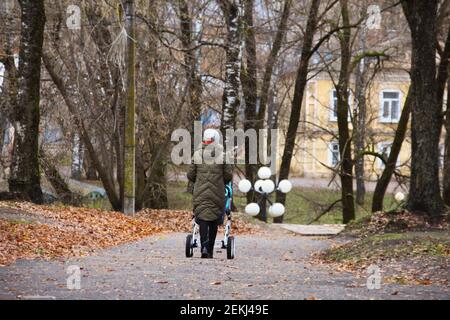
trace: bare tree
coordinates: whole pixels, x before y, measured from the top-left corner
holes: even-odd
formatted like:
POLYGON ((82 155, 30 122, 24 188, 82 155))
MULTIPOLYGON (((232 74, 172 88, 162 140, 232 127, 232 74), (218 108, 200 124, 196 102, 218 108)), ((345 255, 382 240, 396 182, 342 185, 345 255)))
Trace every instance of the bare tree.
MULTIPOLYGON (((100 15, 106 4, 90 1, 83 5, 85 26, 77 32, 59 29, 62 9, 55 10, 54 20, 55 28, 48 33, 44 56, 45 66, 51 78, 58 89, 72 121, 68 121, 74 132, 78 133, 85 150, 88 166, 96 170, 114 210, 122 210, 124 191, 124 130, 126 94, 125 87, 125 74, 122 70, 123 63, 116 63, 115 59, 122 57, 121 50, 127 46, 121 46, 122 25, 110 23, 115 19, 122 21, 121 17, 114 15, 115 10, 110 10, 108 15, 100 15)), ((160 208, 167 207, 167 170, 166 151, 170 144, 170 130, 167 119, 171 119, 172 125, 178 123, 184 102, 182 91, 176 93, 184 76, 169 54, 165 56, 165 66, 174 65, 174 72, 164 75, 165 82, 160 81, 158 77, 162 77, 159 69, 157 44, 159 32, 156 18, 150 21, 165 9, 152 2, 147 5, 138 7, 140 20, 149 23, 140 24, 134 39, 137 45, 136 74, 136 99, 137 103, 136 134, 136 193, 135 208, 150 207, 160 208), (165 96, 164 104, 160 103, 161 95, 165 96)))
POLYGON ((292 0, 285 0, 282 12, 278 24, 272 47, 265 65, 261 87, 260 105, 258 113, 258 128, 262 128, 265 120, 266 114, 267 105, 269 100, 270 87, 272 84, 272 79, 275 65, 279 56, 279 53, 282 48, 283 41, 286 35, 288 28, 287 28, 290 13, 292 6, 292 0))
MULTIPOLYGON (((289 175, 291 162, 294 152, 295 143, 300 116, 303 97, 307 82, 309 61, 313 51, 313 42, 314 36, 318 23, 318 13, 320 4, 320 0, 312 0, 311 6, 309 12, 305 30, 302 48, 296 75, 294 95, 291 106, 291 114, 289 119, 289 123, 286 136, 285 146, 283 152, 279 174, 279 180, 287 179, 289 175)), ((286 197, 285 193, 277 192, 276 198, 278 202, 285 203, 286 197)), ((274 222, 282 224, 283 216, 274 219, 274 222)))
POLYGON ((439 188, 439 175, 438 163, 439 157, 439 139, 442 122, 442 106, 437 104, 436 59, 436 46, 437 38, 436 34, 437 0, 424 1, 414 0, 402 1, 402 7, 411 31, 412 47, 411 76, 411 83, 413 87, 412 118, 411 128, 412 132, 412 150, 410 191, 407 206, 413 212, 425 212, 431 215, 439 215, 444 211, 444 207, 439 188))
MULTIPOLYGON (((414 97, 413 86, 411 85, 408 91, 405 102, 395 134, 392 146, 383 171, 377 182, 372 201, 372 212, 380 211, 383 210, 383 201, 388 186, 395 172, 398 157, 404 140, 407 135, 408 126, 414 97)), ((441 59, 438 70, 437 79, 438 87, 437 92, 438 104, 442 105, 445 86, 445 82, 448 76, 448 68, 450 49, 450 32, 447 32, 447 36, 445 41, 444 48, 438 51, 441 57, 441 59)), ((448 1, 444 1, 441 7, 439 15, 437 20, 439 24, 443 24, 446 13, 449 3, 448 1)), ((446 180, 444 176, 444 190, 445 188, 446 180)))
MULTIPOLYGON (((244 34, 246 54, 246 59, 245 67, 243 63, 241 75, 243 95, 245 102, 245 109, 244 130, 257 130, 256 122, 257 114, 258 86, 258 76, 257 63, 255 27, 253 15, 254 7, 254 0, 245 1, 244 8, 244 34)), ((245 177, 254 183, 256 176, 257 164, 250 164, 250 141, 245 141, 245 177)), ((252 191, 246 194, 247 202, 252 202, 256 193, 252 191)))
POLYGON ((372 212, 380 211, 383 210, 383 204, 386 191, 396 167, 398 157, 403 143, 407 133, 408 126, 413 100, 413 95, 414 95, 412 86, 410 86, 401 114, 397 127, 389 155, 386 161, 384 170, 378 180, 374 191, 372 203, 372 212))
POLYGON ((343 212, 343 223, 347 223, 355 218, 355 214, 353 190, 353 166, 351 146, 351 137, 348 126, 349 98, 349 86, 351 55, 351 34, 348 4, 348 0, 340 0, 341 8, 341 12, 343 23, 343 30, 339 33, 340 46, 341 50, 339 79, 336 85, 337 101, 337 116, 339 139, 339 149, 341 162, 340 171, 343 212))
POLYGON ((108 62, 108 53, 114 38, 108 26, 108 21, 106 17, 99 17, 98 10, 101 5, 88 1, 84 7, 87 21, 87 25, 95 26, 91 32, 87 27, 80 30, 80 36, 76 38, 73 31, 64 31, 61 27, 63 7, 58 8, 53 22, 55 27, 46 39, 46 44, 43 56, 43 60, 47 71, 66 105, 76 130, 84 146, 91 164, 95 167, 113 209, 122 210, 124 190, 123 137, 124 111, 122 107, 123 96, 121 92, 123 87, 118 66, 108 62), (66 47, 61 45, 66 39, 73 39, 66 47), (86 50, 92 47, 96 50, 86 50), (85 41, 85 36, 90 41, 85 41))
MULTIPOLYGON (((367 105, 366 100, 366 90, 368 86, 368 64, 366 58, 362 57, 359 62, 355 67, 355 88, 356 108, 353 113, 354 117, 353 121, 355 134, 354 143, 355 155, 362 151, 365 149, 367 105)), ((356 203, 360 205, 364 205, 365 191, 366 193, 364 180, 365 174, 365 161, 364 157, 359 157, 355 162, 356 194, 356 203)), ((363 55, 366 48, 366 33, 367 31, 364 25, 360 30, 359 45, 359 49, 363 55)), ((363 6, 363 15, 366 15, 366 6, 363 6)))
POLYGON ((177 0, 179 14, 181 35, 180 39, 182 43, 186 73, 186 77, 189 84, 189 103, 191 112, 189 113, 192 126, 190 129, 193 131, 193 122, 199 120, 202 110, 201 102, 202 88, 201 77, 199 73, 200 65, 200 56, 201 48, 198 39, 200 30, 199 21, 193 21, 188 1, 182 0, 177 0))
POLYGON ((11 168, 11 174, 9 178, 9 188, 11 192, 20 192, 34 202, 39 203, 43 202, 40 180, 38 153, 39 119, 41 60, 45 21, 45 10, 43 0, 19 0, 21 7, 21 24, 22 22, 19 67, 18 93, 17 104, 12 113, 12 121, 15 129, 14 140, 13 158, 11 168))
MULTIPOLYGON (((274 69, 278 59, 288 29, 287 26, 292 5, 292 0, 285 0, 281 14, 277 24, 272 45, 266 61, 262 68, 262 77, 261 86, 258 85, 258 70, 256 33, 253 14, 254 8, 254 1, 245 1, 245 12, 244 16, 245 28, 244 34, 245 38, 246 56, 246 66, 243 67, 242 78, 243 95, 245 100, 245 113, 244 130, 254 129, 258 134, 260 129, 264 128, 264 124, 267 112, 266 113, 269 98, 274 86, 272 80, 274 73, 274 69), (259 100, 259 109, 256 108, 259 100), (259 86, 261 88, 258 93, 259 86)), ((249 145, 247 140, 246 145, 246 161, 245 170, 246 178, 253 182, 256 180, 257 165, 253 164, 249 164, 249 145)), ((253 201, 254 196, 254 192, 247 192, 247 202, 253 201)), ((273 118, 273 112, 268 116, 273 118)), ((274 120, 269 118, 269 121, 274 120)))
MULTIPOLYGON (((167 160, 169 135, 167 127, 167 122, 163 114, 159 94, 158 71, 158 63, 160 56, 158 49, 158 40, 153 31, 148 37, 148 49, 143 55, 144 64, 140 67, 145 90, 148 90, 149 108, 137 111, 138 122, 142 128, 144 127, 149 130, 139 130, 139 140, 142 141, 140 148, 137 148, 137 169, 136 208, 139 209, 148 207, 153 208, 160 209, 168 207, 167 185, 167 160), (145 70, 149 70, 143 74, 145 70)), ((148 18, 150 25, 154 26, 158 25, 158 18, 157 14, 158 10, 157 3, 152 1, 148 6, 148 18)), ((191 92, 192 87, 189 87, 189 95, 191 92)))

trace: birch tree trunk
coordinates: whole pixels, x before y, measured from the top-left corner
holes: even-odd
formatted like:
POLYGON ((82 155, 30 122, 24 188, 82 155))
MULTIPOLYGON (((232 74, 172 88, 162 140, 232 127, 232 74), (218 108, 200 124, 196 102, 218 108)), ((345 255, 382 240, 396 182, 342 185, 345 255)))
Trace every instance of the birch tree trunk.
POLYGON ((11 174, 9 180, 9 190, 12 192, 19 192, 35 203, 42 203, 43 199, 40 184, 40 178, 38 154, 39 119, 40 86, 41 64, 43 37, 45 22, 45 10, 43 0, 19 0, 21 7, 21 40, 19 58, 19 81, 18 102, 16 107, 12 114, 12 121, 15 131, 13 154, 13 158, 11 168, 11 174))
POLYGON ((443 177, 443 200, 445 205, 450 206, 450 140, 449 142, 450 136, 450 80, 449 74, 450 54, 450 27, 448 28, 446 41, 444 49, 441 55, 441 61, 439 66, 437 79, 438 87, 437 93, 438 105, 443 105, 445 86, 447 81, 447 105, 446 107, 444 125, 446 134, 445 137, 444 154, 443 177))
POLYGON ((80 180, 82 176, 83 164, 83 147, 81 142, 78 133, 74 133, 72 137, 72 147, 71 168, 71 178, 76 180, 80 180))
POLYGON ((242 35, 241 28, 242 12, 240 0, 218 0, 220 6, 222 10, 226 23, 227 30, 226 49, 225 78, 225 84, 222 101, 222 115, 221 128, 225 143, 226 141, 226 130, 235 128, 237 110, 238 110, 240 103, 239 91, 241 83, 240 81, 241 59, 241 47, 242 35))
POLYGON ((435 216, 439 215, 445 211, 439 188, 439 168, 438 170, 440 133, 442 122, 442 106, 437 104, 436 57, 436 45, 437 39, 436 32, 437 0, 421 1, 417 0, 403 1, 402 6, 411 31, 412 43, 411 84, 414 88, 411 129, 412 133, 412 142, 411 175, 409 195, 407 205, 408 209, 414 212, 420 212, 435 216))
MULTIPOLYGON (((11 125, 11 115, 12 111, 16 110, 17 102, 18 82, 17 84, 18 70, 14 58, 13 51, 14 33, 12 32, 16 29, 15 19, 11 14, 5 13, 0 13, 0 18, 5 22, 6 42, 4 45, 4 54, 0 60, 4 67, 3 81, 1 90, 0 101, 0 153, 2 152, 4 145, 4 140, 5 134, 11 125)), ((4 173, 11 159, 8 152, 7 154, 7 160, 1 163, 0 166, 6 165, 1 169, 4 173)))
POLYGON ((445 140, 445 147, 444 145, 445 151, 444 155, 443 176, 443 198, 446 205, 450 206, 450 77, 447 82, 447 105, 445 117, 445 127, 446 131, 445 140))
POLYGON ((124 195, 123 212, 127 215, 133 215, 135 211, 135 38, 135 28, 134 5, 134 0, 127 0, 125 4, 126 16, 127 46, 127 57, 126 61, 127 77, 127 92, 125 117, 124 166, 124 195))

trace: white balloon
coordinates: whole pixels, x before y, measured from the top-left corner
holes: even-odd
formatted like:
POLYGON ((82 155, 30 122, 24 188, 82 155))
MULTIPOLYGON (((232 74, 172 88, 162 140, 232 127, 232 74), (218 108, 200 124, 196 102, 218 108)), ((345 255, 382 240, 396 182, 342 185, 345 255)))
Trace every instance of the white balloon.
POLYGON ((404 193, 400 192, 397 192, 394 197, 396 198, 394 199, 398 202, 401 202, 405 200, 405 196, 404 193))
POLYGON ((285 180, 281 180, 278 185, 278 189, 283 193, 287 193, 291 191, 292 189, 292 184, 289 180, 283 179, 285 180))
POLYGON ((260 208, 258 204, 256 203, 249 203, 245 208, 245 213, 246 213, 251 216, 255 216, 260 212, 260 208))
POLYGON ((258 177, 261 179, 269 179, 272 173, 271 172, 270 168, 266 167, 261 167, 258 171, 258 177))
POLYGON ((283 215, 285 211, 285 208, 283 204, 279 203, 275 203, 269 207, 269 212, 268 212, 271 217, 275 218, 283 215))
POLYGON ((206 129, 203 134, 203 141, 210 141, 212 140, 219 144, 220 140, 220 136, 219 132, 215 129, 209 128, 210 129, 206 129))
POLYGON ((239 182, 238 187, 239 191, 245 193, 249 192, 252 186, 250 181, 246 179, 244 179, 239 182))
POLYGON ((257 180, 254 185, 254 189, 259 192, 263 191, 262 190, 262 188, 263 182, 264 180, 257 180))
POLYGON ((263 192, 268 193, 270 193, 274 191, 275 187, 275 185, 273 181, 269 179, 265 180, 264 179, 261 185, 263 192))

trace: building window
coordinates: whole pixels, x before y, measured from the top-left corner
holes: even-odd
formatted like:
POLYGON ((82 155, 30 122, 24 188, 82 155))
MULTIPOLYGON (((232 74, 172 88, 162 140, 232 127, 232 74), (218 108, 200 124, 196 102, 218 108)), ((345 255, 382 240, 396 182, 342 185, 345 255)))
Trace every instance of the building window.
POLYGON ((381 99, 381 108, 380 112, 381 116, 381 122, 396 123, 399 121, 400 115, 400 107, 401 95, 400 91, 394 90, 385 90, 381 92, 380 101, 381 99))
POLYGON ((63 137, 62 134, 61 130, 57 128, 46 128, 46 129, 44 132, 43 138, 46 144, 47 143, 57 143, 61 141, 63 137))
MULTIPOLYGON (((383 142, 379 144, 378 151, 380 155, 382 155, 385 160, 387 160, 389 156, 391 149, 392 144, 388 142, 383 142)), ((384 162, 380 159, 378 159, 379 163, 379 168, 384 168, 385 166, 384 162)))
MULTIPOLYGON (((337 110, 338 100, 337 93, 336 89, 332 89, 330 95, 330 101, 329 105, 330 115, 329 120, 334 122, 337 121, 337 110)), ((351 108, 352 102, 352 94, 350 90, 348 90, 348 94, 349 108, 351 108)), ((348 121, 351 121, 350 113, 348 111, 348 121)))
POLYGON ((337 102, 338 104, 337 92, 334 88, 332 91, 331 89, 330 104, 330 121, 337 121, 337 102))
POLYGON ((335 166, 339 163, 340 159, 339 146, 338 142, 331 142, 329 145, 329 162, 331 166, 335 166))
MULTIPOLYGON (((3 137, 3 145, 7 145, 11 142, 10 140, 10 136, 8 131, 6 130, 5 129, 2 139, 3 137)), ((0 151, 1 153, 1 149, 0 151)))
MULTIPOLYGON (((378 145, 378 153, 382 155, 387 162, 387 160, 390 154, 392 146, 392 142, 380 142, 378 145)), ((378 168, 383 169, 385 168, 385 164, 384 163, 381 159, 377 158, 378 168)), ((397 168, 400 164, 400 154, 397 158, 396 165, 397 168)))

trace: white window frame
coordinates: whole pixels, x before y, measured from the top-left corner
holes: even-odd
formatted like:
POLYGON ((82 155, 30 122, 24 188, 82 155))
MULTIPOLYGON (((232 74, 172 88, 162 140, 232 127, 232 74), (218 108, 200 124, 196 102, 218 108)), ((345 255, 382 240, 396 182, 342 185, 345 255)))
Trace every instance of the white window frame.
MULTIPOLYGON (((388 146, 388 150, 389 152, 387 153, 386 160, 387 160, 392 150, 392 147, 393 141, 382 141, 377 144, 377 147, 378 153, 382 154, 381 153, 382 149, 384 146, 388 146)), ((377 157, 377 167, 380 169, 384 169, 385 167, 385 165, 381 159, 377 157)), ((397 158, 396 165, 396 169, 400 164, 400 153, 397 158)))
MULTIPOLYGON (((336 98, 336 105, 334 105, 334 93, 337 92, 336 88, 332 88, 330 91, 329 98, 329 121, 333 122, 337 122, 337 95, 336 98)), ((349 88, 348 90, 348 94, 349 108, 347 111, 348 118, 347 116, 348 121, 351 121, 351 114, 353 105, 352 101, 353 97, 352 92, 349 88)))
POLYGON ((400 119, 400 115, 402 110, 402 107, 403 95, 401 91, 397 89, 382 89, 379 95, 380 102, 379 109, 380 115, 379 113, 379 118, 381 123, 398 123, 400 119), (384 93, 397 93, 398 95, 398 112, 396 120, 392 118, 392 101, 395 99, 387 98, 385 99, 383 96, 384 93), (384 108, 384 104, 385 100, 390 101, 389 108, 389 116, 384 118, 383 114, 384 108))
POLYGON ((329 161, 329 165, 333 167, 337 165, 340 161, 339 143, 337 141, 333 141, 328 144, 329 161), (333 146, 337 146, 338 157, 337 162, 335 165, 333 162, 333 152, 336 150, 333 150, 333 146))
POLYGON ((335 122, 337 121, 337 95, 336 98, 336 106, 335 103, 334 93, 337 92, 335 88, 333 88, 332 90, 331 88, 329 99, 329 120, 335 122), (336 116, 335 114, 336 112, 336 116))

